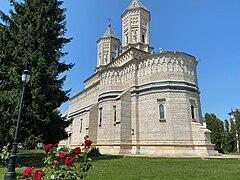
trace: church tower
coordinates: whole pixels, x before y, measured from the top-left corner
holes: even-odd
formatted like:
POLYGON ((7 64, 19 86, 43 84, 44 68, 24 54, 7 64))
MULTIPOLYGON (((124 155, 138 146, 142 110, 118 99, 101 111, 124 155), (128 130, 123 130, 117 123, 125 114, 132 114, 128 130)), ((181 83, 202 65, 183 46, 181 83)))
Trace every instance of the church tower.
POLYGON ((150 11, 145 7, 143 5, 139 0, 133 0, 131 3, 124 12, 121 17, 122 19, 122 47, 123 51, 125 51, 131 47, 134 47, 150 53, 150 52, 154 49, 149 47, 150 41, 149 26, 150 28, 150 11))
POLYGON ((106 31, 105 32, 99 39, 97 42, 98 48, 97 68, 101 67, 99 66, 104 66, 108 64, 112 61, 118 56, 119 52, 120 45, 120 41, 119 39, 111 27, 110 20, 109 21, 108 26, 106 31))

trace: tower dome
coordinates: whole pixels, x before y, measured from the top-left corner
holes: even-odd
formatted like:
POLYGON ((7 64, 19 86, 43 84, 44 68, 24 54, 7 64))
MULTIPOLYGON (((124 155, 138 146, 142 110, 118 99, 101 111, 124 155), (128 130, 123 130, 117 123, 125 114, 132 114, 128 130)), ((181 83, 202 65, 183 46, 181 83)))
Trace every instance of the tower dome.
POLYGON ((150 11, 138 0, 133 0, 129 6, 128 6, 126 10, 128 10, 132 9, 141 8, 147 11, 150 11))
POLYGON ((119 52, 120 45, 120 41, 118 37, 111 27, 110 19, 109 18, 108 26, 106 30, 103 34, 98 40, 97 42, 98 46, 98 55, 97 68, 108 64, 112 61, 118 56, 119 52))
POLYGON ((123 13, 121 17, 122 19, 122 48, 123 52, 128 50, 129 48, 134 47, 136 48, 144 51, 150 53, 152 52, 153 48, 150 47, 150 29, 149 31, 150 25, 150 11, 138 0, 133 0, 127 8, 123 13))

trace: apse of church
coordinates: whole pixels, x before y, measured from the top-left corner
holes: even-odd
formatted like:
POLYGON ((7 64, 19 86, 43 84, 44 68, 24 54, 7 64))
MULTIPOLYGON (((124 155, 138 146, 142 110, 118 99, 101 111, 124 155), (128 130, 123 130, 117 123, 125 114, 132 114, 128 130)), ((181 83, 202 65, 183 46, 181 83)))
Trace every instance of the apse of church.
POLYGON ((111 26, 110 20, 105 32, 97 41, 97 65, 94 74, 84 81, 85 87, 81 92, 71 98, 69 108, 65 115, 68 119, 73 119, 73 123, 67 130, 71 136, 66 140, 60 142, 60 146, 66 146, 72 148, 77 147, 87 133, 93 141, 93 145, 99 147, 101 154, 143 154, 166 155, 182 155, 197 156, 216 155, 210 137, 210 132, 202 123, 202 119, 200 97, 200 92, 198 86, 196 71, 197 62, 194 56, 181 52, 166 52, 162 51, 153 53, 153 49, 150 45, 150 34, 149 30, 151 17, 150 12, 139 0, 133 0, 121 16, 122 20, 122 38, 121 42, 111 26))

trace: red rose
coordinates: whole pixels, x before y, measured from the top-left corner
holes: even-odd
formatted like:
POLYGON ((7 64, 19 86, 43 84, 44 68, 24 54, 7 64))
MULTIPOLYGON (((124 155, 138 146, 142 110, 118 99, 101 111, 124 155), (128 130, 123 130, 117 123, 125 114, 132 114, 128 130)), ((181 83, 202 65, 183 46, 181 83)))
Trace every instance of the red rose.
POLYGON ((81 153, 81 151, 80 147, 76 147, 73 151, 75 155, 76 154, 77 155, 81 153))
POLYGON ((57 147, 58 147, 58 144, 55 144, 52 146, 57 147))
POLYGON ((33 170, 31 167, 27 167, 22 174, 24 176, 22 177, 27 177, 31 175, 33 170))
POLYGON ((37 170, 35 173, 34 179, 32 180, 41 180, 41 179, 45 174, 45 172, 44 171, 40 169, 41 170, 37 170))
POLYGON ((58 155, 59 159, 65 159, 66 158, 66 154, 62 152, 60 152, 59 157, 58 155))
POLYGON ((59 162, 55 162, 55 166, 59 166, 61 164, 59 162))
POLYGON ((74 158, 70 156, 68 156, 65 160, 65 164, 69 166, 73 164, 74 158))
POLYGON ((44 150, 47 152, 51 150, 52 146, 52 144, 46 144, 48 145, 44 146, 44 150))
POLYGON ((91 146, 92 142, 91 140, 85 140, 85 146, 89 146, 87 147, 91 146))
POLYGON ((59 166, 60 164, 60 163, 56 161, 57 162, 52 162, 52 166, 59 166))

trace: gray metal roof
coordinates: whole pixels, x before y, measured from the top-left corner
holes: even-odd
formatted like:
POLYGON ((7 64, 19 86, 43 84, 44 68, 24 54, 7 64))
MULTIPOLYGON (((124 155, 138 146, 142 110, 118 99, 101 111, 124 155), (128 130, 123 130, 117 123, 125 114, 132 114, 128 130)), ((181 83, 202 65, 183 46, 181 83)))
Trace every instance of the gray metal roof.
POLYGON ((111 25, 109 22, 108 27, 107 29, 101 37, 101 38, 105 38, 112 37, 119 39, 111 27, 111 25))
POLYGON ((128 6, 126 10, 128 10, 138 8, 142 8, 148 11, 150 11, 138 0, 133 0, 129 6, 128 6))

